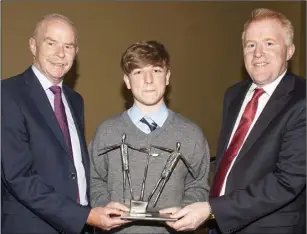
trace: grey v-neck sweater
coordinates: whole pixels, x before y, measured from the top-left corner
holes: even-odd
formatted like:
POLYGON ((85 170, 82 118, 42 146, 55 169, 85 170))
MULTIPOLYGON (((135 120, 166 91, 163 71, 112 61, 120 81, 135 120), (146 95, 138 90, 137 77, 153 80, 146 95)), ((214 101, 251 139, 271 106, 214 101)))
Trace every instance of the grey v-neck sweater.
MULTIPOLYGON (((181 146, 180 151, 192 168, 194 173, 194 179, 181 159, 178 163, 166 184, 155 208, 158 210, 164 208, 176 206, 184 206, 195 202, 208 200, 209 186, 208 187, 209 157, 209 150, 207 141, 204 136, 202 130, 196 125, 181 115, 168 109, 169 114, 163 126, 158 128, 149 134, 142 132, 131 120, 126 111, 115 117, 102 122, 98 128, 89 146, 89 151, 91 162, 91 181, 90 185, 91 193, 91 203, 93 207, 104 206, 111 201, 115 201, 123 203, 123 179, 121 157, 119 148, 101 156, 98 155, 104 147, 121 143, 122 133, 126 134, 126 143, 130 144, 137 148, 146 148, 152 145, 160 146, 172 149, 176 149, 176 142, 180 142, 181 146)), ((129 166, 132 184, 133 195, 135 199, 139 199, 147 159, 147 155, 133 150, 129 149, 129 166)), ((153 149, 153 153, 158 153, 159 157, 150 157, 149 160, 148 172, 145 185, 144 200, 146 200, 158 181, 168 158, 169 153, 157 149, 153 149)), ((171 233, 171 229, 166 229, 163 223, 147 222, 133 222, 112 232, 118 233, 171 233)), ((126 204, 128 207, 131 196, 128 182, 126 188, 126 204)), ((151 208, 158 192, 156 192, 149 204, 149 208, 151 208)))

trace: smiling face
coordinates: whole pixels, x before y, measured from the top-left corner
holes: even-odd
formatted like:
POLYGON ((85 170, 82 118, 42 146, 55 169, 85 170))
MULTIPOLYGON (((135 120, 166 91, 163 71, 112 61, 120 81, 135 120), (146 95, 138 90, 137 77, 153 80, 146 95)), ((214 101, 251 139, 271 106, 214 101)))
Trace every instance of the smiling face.
POLYGON ((287 45, 286 42, 286 34, 282 26, 277 20, 271 19, 265 19, 257 21, 251 22, 246 31, 243 43, 244 49, 244 60, 247 71, 254 82, 256 84, 261 87, 272 82, 280 76, 287 68, 287 61, 291 58, 294 53, 295 48, 293 44, 287 45))
POLYGON ((166 67, 163 67, 148 65, 143 67, 134 69, 130 74, 124 76, 124 80, 127 88, 131 89, 134 99, 134 103, 142 110, 146 113, 150 112, 161 106, 164 102, 164 95, 166 87, 169 84, 170 72, 166 67))
POLYGON ((60 19, 49 19, 41 23, 39 27, 35 36, 31 38, 29 42, 31 51, 33 55, 34 60, 33 64, 44 76, 54 84, 58 84, 63 80, 64 76, 70 69, 73 63, 75 57, 78 50, 76 43, 76 36, 72 27, 66 22, 60 19))

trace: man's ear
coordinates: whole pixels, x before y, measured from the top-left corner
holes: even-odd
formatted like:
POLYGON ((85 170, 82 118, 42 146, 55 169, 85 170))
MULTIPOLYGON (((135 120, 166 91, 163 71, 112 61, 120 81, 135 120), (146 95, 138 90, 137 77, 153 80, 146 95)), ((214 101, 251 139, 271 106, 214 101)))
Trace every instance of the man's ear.
POLYGON ((291 45, 287 47, 287 61, 291 59, 295 51, 295 46, 296 45, 292 44, 291 45))
POLYGON ((166 85, 169 85, 169 81, 171 73, 170 70, 168 70, 166 76, 166 85))
POLYGON ((127 89, 131 89, 129 77, 126 75, 124 75, 124 81, 126 85, 127 89))
POLYGON ((79 49, 78 45, 77 47, 76 45, 76 55, 78 53, 79 49))
POLYGON ((29 40, 29 46, 30 50, 34 57, 35 55, 36 57, 36 41, 32 36, 29 40))

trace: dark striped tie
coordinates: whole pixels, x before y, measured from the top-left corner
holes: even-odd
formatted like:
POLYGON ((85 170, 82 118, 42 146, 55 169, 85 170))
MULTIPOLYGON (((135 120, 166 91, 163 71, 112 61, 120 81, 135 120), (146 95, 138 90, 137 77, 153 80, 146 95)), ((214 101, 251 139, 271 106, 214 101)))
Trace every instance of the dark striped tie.
POLYGON ((144 117, 139 121, 147 125, 149 128, 151 132, 155 130, 157 127, 157 125, 154 121, 150 124, 144 117))

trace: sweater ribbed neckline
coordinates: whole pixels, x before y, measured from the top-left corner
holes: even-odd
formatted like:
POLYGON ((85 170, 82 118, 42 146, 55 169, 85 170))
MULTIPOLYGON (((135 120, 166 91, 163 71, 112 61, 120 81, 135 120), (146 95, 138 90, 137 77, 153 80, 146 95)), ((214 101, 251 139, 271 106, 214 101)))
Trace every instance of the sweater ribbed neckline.
POLYGON ((127 111, 124 111, 121 116, 121 120, 124 124, 130 134, 132 134, 134 138, 140 139, 144 139, 145 138, 150 139, 158 137, 160 134, 168 129, 173 125, 173 121, 175 114, 172 110, 168 109, 168 116, 163 125, 152 132, 148 134, 147 134, 141 130, 134 124, 129 116, 127 111))

